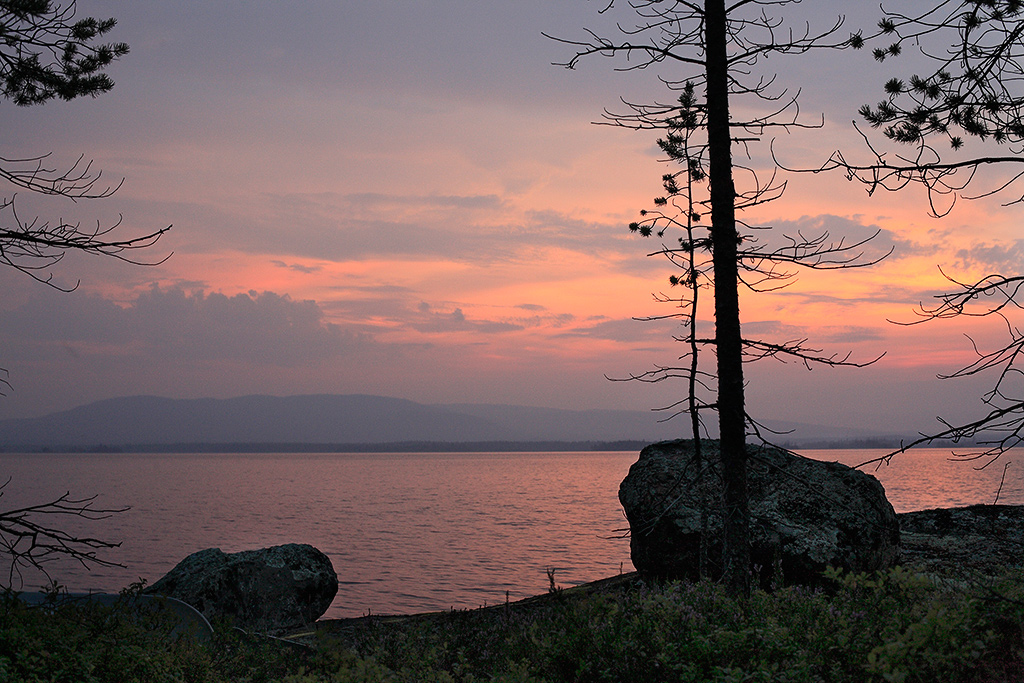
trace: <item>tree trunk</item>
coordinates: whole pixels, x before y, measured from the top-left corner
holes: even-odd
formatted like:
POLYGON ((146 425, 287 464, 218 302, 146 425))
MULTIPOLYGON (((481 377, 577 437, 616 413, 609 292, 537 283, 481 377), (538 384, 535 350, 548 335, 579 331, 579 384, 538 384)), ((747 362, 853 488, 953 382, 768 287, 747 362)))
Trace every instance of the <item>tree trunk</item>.
POLYGON ((749 511, 747 489, 747 458, 745 444, 745 421, 741 331, 739 314, 737 253, 738 241, 735 214, 735 190, 732 170, 726 21, 727 17, 724 0, 704 0, 707 96, 707 125, 709 152, 709 185, 712 221, 711 235, 713 254, 719 421, 724 495, 723 580, 732 591, 741 595, 749 595, 750 583, 749 511))

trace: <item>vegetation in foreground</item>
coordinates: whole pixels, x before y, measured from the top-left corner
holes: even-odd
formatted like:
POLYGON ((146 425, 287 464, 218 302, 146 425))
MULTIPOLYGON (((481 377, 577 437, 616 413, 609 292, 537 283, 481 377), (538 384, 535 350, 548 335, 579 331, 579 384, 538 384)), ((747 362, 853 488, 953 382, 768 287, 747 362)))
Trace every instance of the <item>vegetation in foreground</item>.
POLYGON ((9 597, 0 603, 0 681, 150 682, 154 681, 330 683, 413 681, 417 682, 780 681, 1024 681, 1024 572, 1016 570, 983 587, 962 588, 900 568, 876 576, 829 574, 830 589, 787 588, 770 593, 757 592, 746 602, 734 600, 720 587, 709 583, 640 584, 612 593, 582 596, 569 589, 554 596, 539 609, 516 610, 516 603, 488 610, 449 613, 440 618, 393 623, 371 620, 334 637, 323 633, 314 650, 246 636, 222 624, 213 643, 170 635, 170 625, 123 610, 84 605, 29 608, 9 597))

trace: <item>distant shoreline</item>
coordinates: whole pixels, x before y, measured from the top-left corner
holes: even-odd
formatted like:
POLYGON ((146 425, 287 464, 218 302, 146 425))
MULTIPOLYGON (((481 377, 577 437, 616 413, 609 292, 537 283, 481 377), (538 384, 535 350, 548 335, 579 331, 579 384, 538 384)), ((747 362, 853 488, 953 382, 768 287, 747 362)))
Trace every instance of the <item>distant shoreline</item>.
MULTIPOLYGON (((404 441, 380 443, 234 442, 218 443, 187 443, 110 445, 106 444, 30 446, 7 445, 0 448, 0 453, 231 453, 243 454, 274 453, 333 453, 344 454, 367 453, 494 453, 638 451, 655 440, 620 440, 616 441, 475 441, 461 442, 439 441, 404 441)), ((812 441, 797 444, 783 443, 779 445, 796 451, 805 450, 896 449, 900 440, 894 438, 812 441)), ((938 449, 952 446, 971 447, 972 444, 955 444, 943 442, 930 445, 938 449)))
POLYGON ((102 444, 86 446, 75 445, 31 446, 20 447, 13 445, 0 448, 0 452, 15 453, 234 453, 242 454, 251 453, 348 453, 420 453, 569 452, 638 451, 651 441, 624 440, 620 441, 485 441, 465 442, 409 441, 378 443, 247 443, 186 443, 110 445, 102 444))
MULTIPOLYGON (((301 453, 492 452, 637 451, 649 443, 688 436, 688 426, 651 411, 619 410, 578 410, 493 404, 461 404, 429 405, 390 397, 363 395, 325 394, 288 396, 255 395, 223 399, 176 399, 154 396, 133 396, 105 399, 40 417, 0 419, 0 452, 64 452, 301 453)), ((789 449, 897 449, 901 443, 916 441, 920 435, 873 428, 767 420, 763 426, 773 442, 789 449)))

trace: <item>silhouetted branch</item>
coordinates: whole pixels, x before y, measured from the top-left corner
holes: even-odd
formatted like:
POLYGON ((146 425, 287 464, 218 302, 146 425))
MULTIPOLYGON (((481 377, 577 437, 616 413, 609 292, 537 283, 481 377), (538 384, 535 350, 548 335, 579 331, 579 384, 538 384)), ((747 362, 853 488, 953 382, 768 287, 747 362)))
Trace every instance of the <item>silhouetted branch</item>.
POLYGON ((123 184, 123 179, 114 186, 97 186, 101 178, 102 172, 92 170, 92 161, 84 162, 84 155, 80 156, 71 167, 63 171, 42 165, 52 154, 47 154, 23 159, 0 157, 0 176, 16 186, 39 194, 60 196, 75 199, 95 199, 109 197, 123 184))
MULTIPOLYGON (((884 84, 885 98, 874 105, 862 105, 858 114, 889 141, 914 150, 911 154, 882 151, 861 132, 872 159, 866 163, 851 162, 837 151, 818 171, 841 169, 849 179, 864 183, 871 194, 879 189, 894 191, 915 183, 926 187, 932 213, 936 216, 947 215, 959 197, 974 199, 1003 193, 1024 176, 1024 171, 1013 171, 1010 177, 970 196, 963 194, 967 187, 977 181, 980 168, 1021 164, 1024 139, 1024 30, 1021 4, 1015 0, 940 0, 916 15, 884 8, 878 33, 870 39, 881 37, 889 44, 874 48, 873 57, 880 62, 898 59, 909 47, 924 57, 927 70, 904 78, 894 77, 884 84), (1019 145, 1008 154, 971 154, 963 157, 966 138, 1001 145, 1019 145), (946 142, 954 160, 944 160, 930 140, 946 142)), ((1023 193, 1008 201, 1008 205, 1024 201, 1023 193)))
MULTIPOLYGON (((995 187, 970 196, 962 193, 973 182, 979 169, 988 166, 1024 163, 1024 158, 1017 156, 986 156, 944 163, 935 149, 921 140, 916 146, 913 156, 880 151, 861 133, 873 160, 866 163, 855 163, 848 161, 842 152, 837 150, 819 168, 803 169, 784 167, 787 171, 818 173, 840 170, 848 179, 858 181, 866 185, 869 196, 879 190, 897 192, 913 184, 922 185, 927 192, 931 216, 939 218, 948 215, 955 205, 957 197, 976 199, 992 196, 1001 192, 1024 175, 1023 170, 995 187)), ((1009 200, 1005 205, 1015 204, 1024 201, 1024 196, 1009 200)))
POLYGON ((0 225, 0 264, 10 266, 49 286, 66 291, 74 290, 76 286, 65 289, 54 283, 49 273, 43 274, 63 259, 66 252, 73 251, 106 256, 137 265, 158 265, 169 259, 170 253, 156 260, 150 261, 135 258, 130 253, 153 246, 172 226, 149 233, 121 239, 112 238, 112 234, 121 224, 120 218, 115 224, 103 227, 98 222, 94 228, 84 228, 81 223, 67 223, 63 221, 53 224, 35 219, 26 222, 19 217, 15 204, 16 196, 5 200, 0 200, 0 215, 6 210, 10 215, 10 223, 6 226, 0 225))
MULTIPOLYGON (((96 44, 96 39, 108 33, 117 24, 115 19, 76 18, 76 0, 57 4, 48 1, 0 3, 0 96, 22 107, 40 104, 56 98, 68 100, 84 96, 95 96, 111 89, 114 83, 103 70, 130 50, 125 43, 96 44)), ((109 226, 83 227, 81 223, 60 220, 22 219, 15 208, 15 196, 0 198, 0 213, 10 212, 5 224, 0 224, 0 264, 10 266, 52 287, 66 289, 55 284, 47 271, 72 250, 113 257, 137 265, 156 265, 167 259, 142 260, 128 254, 152 246, 170 227, 128 237, 115 237, 113 233, 120 225, 120 220, 109 226)), ((15 188, 39 195, 68 199, 74 201, 106 198, 115 193, 122 184, 105 185, 100 182, 102 174, 81 156, 65 171, 49 165, 50 153, 24 158, 0 156, 0 177, 15 188)))
POLYGON ((894 455, 914 447, 942 440, 951 440, 955 443, 970 440, 975 442, 980 450, 972 451, 967 459, 987 457, 994 459, 1007 450, 1024 444, 1024 388, 1017 386, 1024 375, 1020 362, 1024 349, 1024 333, 1011 322, 1007 312, 1023 308, 1017 298, 1024 283, 1024 276, 1006 276, 991 274, 972 282, 961 282, 943 273, 947 280, 957 286, 956 290, 936 295, 937 304, 928 308, 923 303, 917 311, 918 319, 895 324, 915 325, 934 320, 994 316, 1000 319, 1006 329, 1007 342, 990 350, 982 350, 968 334, 976 358, 953 372, 939 375, 940 379, 964 378, 990 372, 996 373, 992 388, 980 397, 990 411, 981 418, 962 424, 954 424, 939 417, 943 429, 935 433, 926 434, 879 459, 887 461, 894 455))
POLYGON ((937 418, 944 426, 943 430, 929 434, 923 434, 917 439, 901 443, 898 449, 856 465, 857 468, 873 465, 888 464, 894 456, 904 453, 916 447, 940 440, 948 440, 956 443, 977 438, 977 449, 954 455, 956 459, 968 461, 989 458, 991 463, 1003 453, 1012 448, 1024 445, 1024 400, 1001 408, 991 410, 988 414, 978 419, 967 423, 955 425, 941 418, 937 418), (992 437, 978 439, 985 434, 993 434, 992 437))
MULTIPOLYGON (((51 581, 46 565, 63 557, 76 561, 87 568, 93 565, 113 567, 124 565, 99 557, 98 551, 120 547, 121 543, 113 543, 86 536, 78 536, 53 526, 48 520, 54 517, 65 519, 75 517, 93 521, 105 519, 115 514, 126 511, 130 508, 97 508, 92 506, 97 496, 75 499, 67 492, 52 501, 10 510, 0 510, 0 553, 5 554, 10 562, 7 588, 15 589, 15 576, 18 580, 18 590, 24 583, 23 572, 28 569, 38 570, 51 581)), ((0 498, 2 498, 10 478, 0 486, 0 498)))

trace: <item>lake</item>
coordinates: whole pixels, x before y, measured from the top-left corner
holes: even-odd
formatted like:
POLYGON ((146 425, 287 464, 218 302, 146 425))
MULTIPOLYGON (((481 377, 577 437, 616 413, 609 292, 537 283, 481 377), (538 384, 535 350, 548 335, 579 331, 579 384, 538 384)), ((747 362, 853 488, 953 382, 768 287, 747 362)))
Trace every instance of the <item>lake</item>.
MULTIPOLYGON (((230 552, 292 542, 313 544, 331 557, 341 584, 327 618, 479 607, 540 594, 548 589, 547 569, 554 569, 557 584, 570 586, 632 570, 625 520, 617 500, 617 487, 636 458, 636 452, 551 453, 330 454, 0 454, 0 479, 13 478, 0 502, 0 510, 50 500, 67 491, 78 497, 99 494, 98 507, 130 506, 130 510, 98 522, 60 521, 60 527, 123 544, 103 556, 127 567, 85 569, 75 564, 51 565, 51 574, 71 590, 115 591, 138 578, 153 583, 189 553, 212 546, 230 552)), ((890 466, 867 470, 879 478, 897 512, 993 502, 1008 462, 999 503, 1024 504, 1024 456, 1014 453, 979 471, 975 464, 949 461, 950 450, 926 449, 896 457, 890 466)), ((883 453, 869 450, 804 451, 805 456, 855 465, 883 453)), ((37 589, 43 579, 26 575, 25 589, 37 589)))

